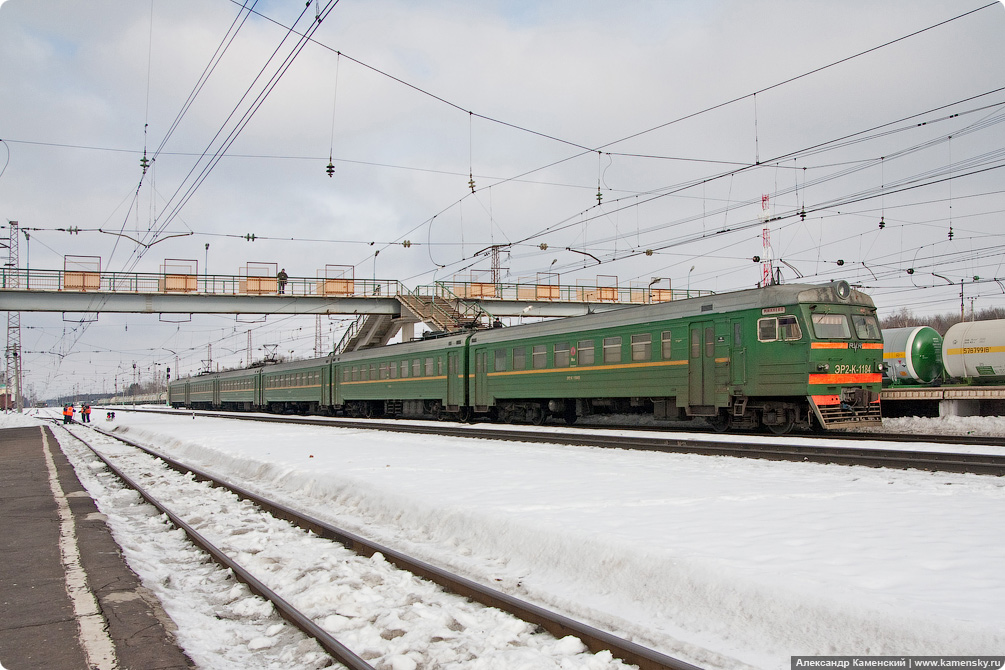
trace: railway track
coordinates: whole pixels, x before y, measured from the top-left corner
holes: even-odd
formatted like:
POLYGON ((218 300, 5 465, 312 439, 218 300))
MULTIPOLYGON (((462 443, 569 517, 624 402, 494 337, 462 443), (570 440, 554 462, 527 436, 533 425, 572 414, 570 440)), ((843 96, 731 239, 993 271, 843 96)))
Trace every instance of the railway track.
MULTIPOLYGON (((346 420, 315 416, 269 415, 243 415, 239 413, 199 411, 199 416, 334 427, 500 440, 574 445, 787 461, 876 467, 1005 476, 1005 448, 999 453, 966 453, 912 449, 892 449, 838 446, 826 444, 828 440, 906 442, 1003 446, 1004 439, 961 440, 898 436, 879 437, 874 434, 835 434, 822 437, 762 436, 756 441, 742 442, 725 435, 711 435, 707 438, 675 435, 671 430, 658 435, 626 435, 593 427, 563 427, 562 432, 498 426, 490 424, 462 424, 376 420, 346 420)), ((178 415, 178 410, 144 409, 139 411, 178 415)))
MULTIPOLYGON (((210 483, 214 487, 227 490, 239 499, 249 501, 265 512, 319 538, 336 543, 362 557, 380 557, 387 562, 462 597, 461 602, 472 601, 507 613, 562 640, 574 635, 593 653, 608 651, 617 659, 645 670, 699 670, 695 666, 481 585, 297 511, 159 453, 148 447, 92 426, 94 431, 138 450, 176 471, 175 479, 210 483)), ((150 472, 122 466, 121 458, 111 457, 82 437, 84 430, 75 429, 73 435, 96 454, 116 476, 164 514, 218 563, 228 569, 254 593, 270 601, 283 618, 317 642, 333 658, 354 670, 370 670, 374 667, 362 656, 375 654, 357 654, 297 607, 292 598, 284 597, 232 557, 229 552, 219 548, 165 502, 149 491, 144 484, 151 478, 150 472)), ((380 638, 392 640, 405 633, 400 630, 380 631, 380 638)), ((456 614, 454 620, 471 619, 471 614, 456 614)))

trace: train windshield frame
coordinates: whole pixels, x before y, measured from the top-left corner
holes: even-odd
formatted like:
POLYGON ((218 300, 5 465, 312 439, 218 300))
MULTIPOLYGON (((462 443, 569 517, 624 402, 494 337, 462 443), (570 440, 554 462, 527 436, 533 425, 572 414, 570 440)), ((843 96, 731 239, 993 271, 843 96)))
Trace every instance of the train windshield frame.
POLYGON ((818 339, 851 339, 852 333, 848 322, 847 315, 840 313, 815 313, 811 315, 811 321, 815 337, 818 339))
POLYGON ((853 314, 852 319, 857 337, 862 340, 874 340, 878 341, 882 339, 882 332, 878 321, 874 315, 867 315, 853 314))

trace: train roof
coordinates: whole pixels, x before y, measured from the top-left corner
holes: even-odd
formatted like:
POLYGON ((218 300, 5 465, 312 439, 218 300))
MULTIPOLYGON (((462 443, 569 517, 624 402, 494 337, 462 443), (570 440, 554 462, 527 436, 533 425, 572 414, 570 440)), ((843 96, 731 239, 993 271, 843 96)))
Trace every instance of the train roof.
POLYGON ((803 303, 844 304, 876 309, 874 303, 868 295, 852 288, 844 280, 821 285, 805 284, 777 285, 698 297, 650 305, 632 306, 593 314, 507 328, 479 331, 472 336, 472 343, 497 341, 515 337, 518 330, 533 328, 533 335, 548 335, 690 317, 702 317, 744 310, 793 305, 803 303))
POLYGON ((381 347, 370 348, 346 353, 335 356, 335 362, 349 362, 360 359, 369 359, 377 355, 405 355, 420 354, 430 351, 438 351, 458 347, 463 347, 468 335, 467 333, 456 333, 446 336, 392 344, 381 347))

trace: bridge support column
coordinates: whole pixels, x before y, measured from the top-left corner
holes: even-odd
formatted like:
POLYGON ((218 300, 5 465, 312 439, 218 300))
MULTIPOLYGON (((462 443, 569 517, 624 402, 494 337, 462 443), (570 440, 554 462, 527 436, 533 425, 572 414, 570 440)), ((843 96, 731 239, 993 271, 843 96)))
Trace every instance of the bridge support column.
POLYGON ((401 342, 408 342, 414 338, 414 330, 415 322, 406 322, 401 324, 401 342))
POLYGON ((975 399, 944 399, 939 402, 939 417, 955 417, 976 416, 980 416, 980 401, 975 399))

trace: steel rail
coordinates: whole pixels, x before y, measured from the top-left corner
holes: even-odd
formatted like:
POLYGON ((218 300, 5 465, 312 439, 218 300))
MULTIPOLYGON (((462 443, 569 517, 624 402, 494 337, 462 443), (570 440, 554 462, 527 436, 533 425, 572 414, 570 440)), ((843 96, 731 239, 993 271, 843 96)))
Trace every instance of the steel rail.
MULTIPOLYGON (((1001 476, 1005 476, 1005 450, 1000 454, 976 454, 784 443, 778 435, 775 443, 740 443, 691 437, 675 437, 670 433, 657 437, 647 436, 604 435, 568 426, 568 433, 521 431, 503 428, 480 428, 473 430, 468 425, 431 422, 427 425, 404 423, 392 420, 345 420, 316 416, 262 415, 197 410, 199 416, 240 420, 259 421, 419 434, 429 434, 458 437, 602 447, 634 450, 828 464, 864 466, 1001 476)), ((178 415, 178 410, 156 409, 128 410, 178 415)), ((873 439, 863 436, 856 439, 873 439)))
POLYGON ((643 670, 701 670, 698 667, 538 606, 521 600, 402 553, 271 500, 202 470, 176 460, 149 447, 97 427, 91 427, 100 433, 128 444, 160 459, 179 472, 190 473, 197 479, 227 489, 239 497, 250 501, 271 514, 326 539, 332 540, 361 555, 370 556, 379 552, 391 563, 402 569, 435 583, 449 591, 485 605, 507 612, 522 620, 539 626, 559 639, 569 635, 577 636, 593 653, 607 650, 614 656, 643 670))
MULTIPOLYGON (((372 666, 345 646, 218 548, 121 470, 113 463, 84 439, 74 435, 76 439, 86 446, 123 482, 170 519, 173 524, 184 531, 191 541, 211 556, 214 561, 223 567, 232 571, 236 578, 247 585, 252 592, 271 602, 283 618, 310 637, 314 638, 332 657, 352 670, 376 670, 372 666)), ((100 433, 121 439, 99 429, 100 433)))

